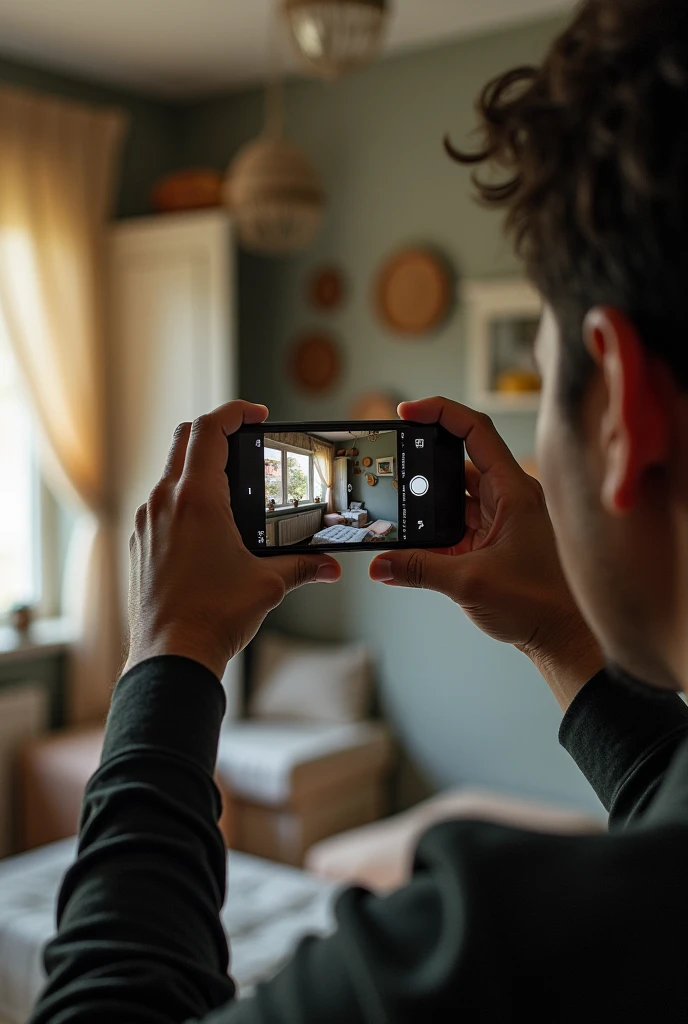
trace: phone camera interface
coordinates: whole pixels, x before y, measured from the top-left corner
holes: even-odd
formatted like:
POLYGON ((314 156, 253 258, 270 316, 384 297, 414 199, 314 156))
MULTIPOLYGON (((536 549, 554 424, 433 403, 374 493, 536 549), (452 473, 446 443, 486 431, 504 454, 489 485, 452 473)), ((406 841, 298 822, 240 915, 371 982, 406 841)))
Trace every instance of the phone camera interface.
POLYGON ((242 505, 254 511, 242 527, 242 534, 251 547, 266 548, 274 547, 340 545, 389 546, 399 542, 422 542, 434 530, 434 511, 432 489, 432 444, 430 436, 421 436, 421 430, 404 428, 380 430, 269 431, 242 439, 241 475, 245 486, 242 505))

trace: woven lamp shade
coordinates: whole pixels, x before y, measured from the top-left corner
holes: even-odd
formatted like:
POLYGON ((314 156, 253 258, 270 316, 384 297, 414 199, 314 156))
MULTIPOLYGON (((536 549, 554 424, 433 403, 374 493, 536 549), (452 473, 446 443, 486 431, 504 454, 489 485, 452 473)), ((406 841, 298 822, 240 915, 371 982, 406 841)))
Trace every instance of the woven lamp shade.
POLYGON ((246 145, 237 155, 230 168, 225 186, 225 201, 234 214, 241 242, 248 250, 268 255, 282 255, 303 250, 315 239, 323 218, 325 207, 324 193, 317 173, 301 150, 281 137, 266 135, 246 145))
POLYGON ((371 62, 380 50, 388 13, 388 0, 282 0, 284 12, 292 41, 303 64, 315 76, 327 79, 335 79, 360 68, 371 62))

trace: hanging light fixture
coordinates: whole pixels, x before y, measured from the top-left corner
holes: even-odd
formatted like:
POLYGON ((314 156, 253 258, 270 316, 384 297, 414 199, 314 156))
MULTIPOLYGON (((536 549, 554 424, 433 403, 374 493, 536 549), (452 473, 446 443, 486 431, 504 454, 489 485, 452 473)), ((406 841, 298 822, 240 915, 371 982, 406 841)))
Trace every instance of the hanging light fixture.
POLYGON ((291 38, 301 61, 313 75, 327 79, 335 79, 360 68, 373 61, 380 50, 389 11, 389 0, 281 0, 291 38))
POLYGON ((301 150, 282 137, 267 134, 245 146, 237 155, 230 168, 225 186, 225 199, 234 214, 241 243, 246 249, 266 255, 283 255, 304 250, 315 239, 324 215, 324 194, 317 173, 301 150))
POLYGON ((244 146, 237 154, 228 170, 224 186, 224 200, 234 214, 240 242, 247 250, 266 255, 284 255, 304 250, 315 240, 326 210, 324 191, 317 172, 303 151, 284 137, 284 107, 283 84, 275 59, 275 73, 267 91, 267 116, 263 135, 244 146))

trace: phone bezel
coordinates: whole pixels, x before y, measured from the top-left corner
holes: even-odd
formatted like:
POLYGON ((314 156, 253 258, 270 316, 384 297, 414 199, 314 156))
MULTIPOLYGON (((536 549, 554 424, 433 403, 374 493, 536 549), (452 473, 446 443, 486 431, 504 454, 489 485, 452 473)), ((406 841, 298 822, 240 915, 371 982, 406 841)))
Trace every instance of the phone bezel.
POLYGON ((434 503, 435 515, 435 537, 426 543, 395 541, 386 548, 383 541, 374 545, 328 544, 315 547, 308 545, 293 545, 286 547, 246 547, 250 552, 260 557, 274 557, 286 554, 313 554, 317 552, 330 553, 364 551, 370 554, 387 550, 403 550, 445 548, 459 544, 465 534, 465 447, 463 439, 457 437, 438 424, 425 424, 402 420, 320 420, 308 421, 285 421, 246 425, 228 437, 228 458, 226 470, 231 494, 233 449, 232 439, 244 434, 291 432, 304 433, 317 433, 321 431, 398 431, 404 428, 437 431, 433 448, 433 484, 437 496, 434 503), (458 464, 459 473, 446 473, 446 468, 458 464), (451 515, 441 519, 441 514, 444 509, 451 510, 451 515), (457 509, 460 530, 456 534, 457 509))

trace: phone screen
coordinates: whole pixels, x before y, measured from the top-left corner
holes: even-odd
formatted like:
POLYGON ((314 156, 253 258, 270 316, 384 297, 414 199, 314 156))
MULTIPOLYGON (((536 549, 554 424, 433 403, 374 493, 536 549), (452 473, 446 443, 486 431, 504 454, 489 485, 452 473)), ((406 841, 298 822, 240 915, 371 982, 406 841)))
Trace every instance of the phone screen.
MULTIPOLYGON (((370 549, 375 545, 431 546, 437 542, 437 506, 436 453, 437 427, 401 423, 375 424, 304 424, 246 427, 231 437, 228 470, 234 514, 245 544, 252 550, 273 553, 278 549, 325 547, 331 550, 370 549)), ((457 514, 456 534, 460 530, 457 514)))

